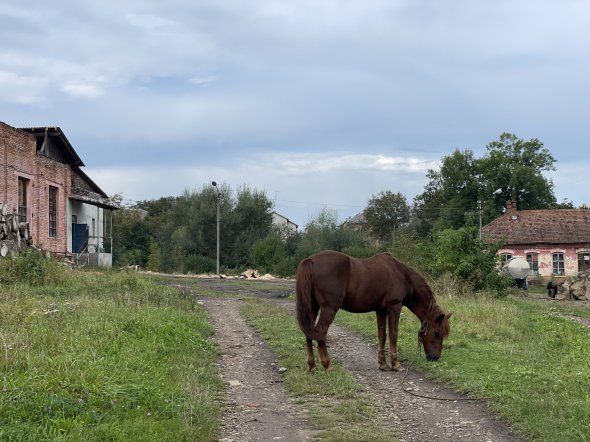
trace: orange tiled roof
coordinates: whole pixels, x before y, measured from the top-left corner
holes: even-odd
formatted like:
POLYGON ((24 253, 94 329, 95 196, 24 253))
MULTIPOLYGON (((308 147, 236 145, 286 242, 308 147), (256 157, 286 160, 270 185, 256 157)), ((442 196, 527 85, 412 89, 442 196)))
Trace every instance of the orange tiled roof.
POLYGON ((560 243, 564 244, 585 243, 590 244, 590 209, 558 209, 552 210, 546 209, 544 210, 510 210, 482 228, 482 235, 485 240, 490 241, 504 240, 509 244, 533 244, 546 243, 555 244, 560 243))

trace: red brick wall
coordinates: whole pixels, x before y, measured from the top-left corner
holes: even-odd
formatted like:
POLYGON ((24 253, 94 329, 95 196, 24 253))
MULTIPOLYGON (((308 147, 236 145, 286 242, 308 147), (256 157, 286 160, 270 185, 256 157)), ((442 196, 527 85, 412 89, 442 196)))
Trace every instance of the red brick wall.
POLYGON ((44 250, 55 252, 67 252, 67 202, 70 194, 71 178, 71 171, 70 166, 56 161, 36 153, 36 145, 34 136, 0 122, 0 202, 8 203, 8 210, 18 211, 18 176, 24 177, 29 180, 28 194, 28 211, 27 216, 33 238, 33 243, 44 250), (49 238, 49 185, 58 188, 57 238, 49 238))

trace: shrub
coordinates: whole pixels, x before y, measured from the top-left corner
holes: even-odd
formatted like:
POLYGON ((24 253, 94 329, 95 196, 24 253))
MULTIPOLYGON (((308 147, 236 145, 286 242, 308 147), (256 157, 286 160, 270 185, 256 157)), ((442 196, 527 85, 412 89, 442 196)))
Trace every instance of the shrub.
POLYGON ((4 259, 0 260, 0 283, 27 283, 33 286, 38 286, 50 284, 58 284, 65 281, 67 274, 67 270, 64 265, 51 258, 46 256, 43 252, 36 250, 30 250, 24 252, 14 259, 4 259))
POLYGON ((211 273, 216 271, 216 262, 214 259, 200 255, 193 254, 184 258, 183 265, 183 273, 211 273))
POLYGON ((285 260, 286 256, 285 248, 280 238, 275 235, 270 235, 265 238, 255 243, 252 248, 251 255, 251 260, 254 267, 263 273, 270 272, 275 272, 276 267, 280 262, 285 260))

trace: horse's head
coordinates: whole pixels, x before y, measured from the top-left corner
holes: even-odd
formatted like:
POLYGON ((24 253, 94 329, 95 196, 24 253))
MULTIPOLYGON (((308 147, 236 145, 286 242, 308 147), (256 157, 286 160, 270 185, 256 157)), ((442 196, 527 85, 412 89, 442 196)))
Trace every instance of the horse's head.
POLYGON ((418 334, 419 341, 423 345, 427 360, 431 361, 435 361, 439 359, 442 351, 443 338, 447 337, 450 332, 450 326, 448 321, 452 313, 446 314, 441 313, 433 319, 428 319, 424 320, 418 334))

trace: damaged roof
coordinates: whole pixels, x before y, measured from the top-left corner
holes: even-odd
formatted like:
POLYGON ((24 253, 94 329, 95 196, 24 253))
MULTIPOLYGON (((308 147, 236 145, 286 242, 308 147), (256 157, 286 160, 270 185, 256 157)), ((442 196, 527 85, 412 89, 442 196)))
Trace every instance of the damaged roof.
POLYGON ((36 138, 37 151, 39 152, 46 148, 45 144, 46 138, 51 140, 51 144, 55 145, 64 156, 63 161, 69 165, 81 167, 85 165, 84 164, 63 132, 60 127, 52 127, 38 127, 18 128, 18 129, 31 134, 36 138))

